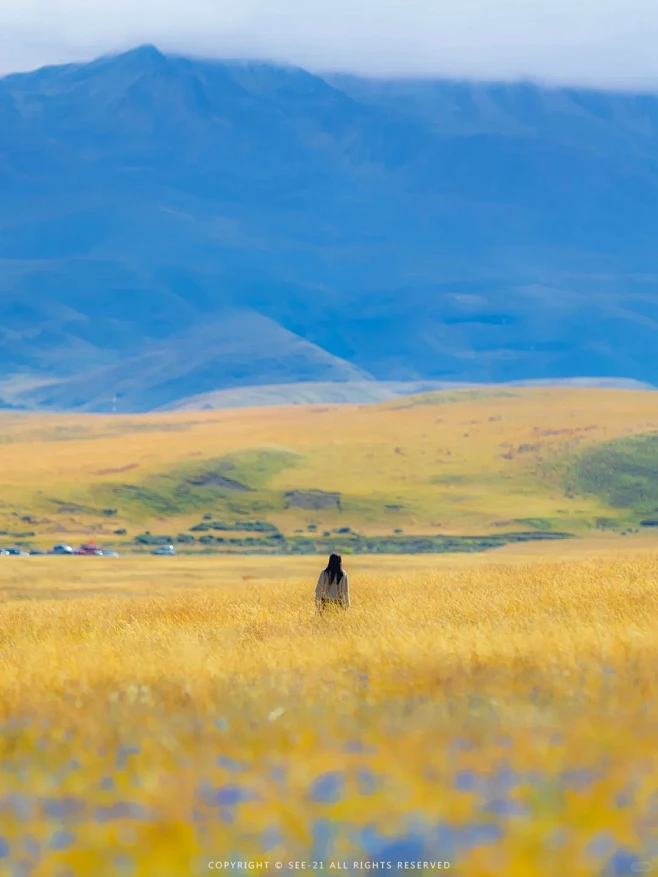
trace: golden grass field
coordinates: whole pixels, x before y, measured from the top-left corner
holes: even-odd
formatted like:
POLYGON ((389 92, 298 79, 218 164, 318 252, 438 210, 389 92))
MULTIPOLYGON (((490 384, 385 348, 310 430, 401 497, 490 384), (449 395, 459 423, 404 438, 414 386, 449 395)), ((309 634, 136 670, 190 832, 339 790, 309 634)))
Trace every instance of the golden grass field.
POLYGON ((161 513, 155 500, 135 501, 144 485, 169 500, 189 471, 207 462, 247 454, 239 465, 258 487, 256 493, 219 497, 220 511, 231 518, 230 507, 255 497, 255 516, 267 518, 287 534, 314 521, 321 528, 347 524, 369 534, 392 533, 397 527, 407 533, 478 534, 524 529, 526 519, 543 519, 557 531, 588 533, 597 517, 615 515, 599 495, 564 495, 563 466, 583 449, 623 436, 658 430, 658 409, 653 392, 617 390, 534 389, 439 393, 375 405, 303 406, 135 416, 6 414, 0 417, 0 446, 3 466, 0 475, 0 532, 0 545, 16 542, 14 533, 35 532, 34 545, 94 538, 112 543, 115 529, 126 529, 129 540, 147 527, 154 533, 178 533, 199 521, 202 512, 215 512, 218 507, 208 492, 161 513), (282 507, 282 491, 314 489, 341 492, 343 509, 315 511, 282 507), (256 472, 248 454, 268 454, 276 461, 269 472, 256 472), (108 505, 117 509, 116 518, 104 518, 97 510, 108 505))
MULTIPOLYGON (((519 528, 526 518, 582 536, 568 541, 517 544, 480 554, 346 556, 353 605, 348 613, 319 617, 313 608, 314 585, 327 556, 0 557, 0 877, 178 877, 217 873, 290 873, 289 862, 306 863, 305 871, 359 873, 377 861, 388 874, 402 873, 397 862, 446 862, 445 872, 466 877, 603 877, 658 870, 658 528, 623 536, 595 528, 593 520, 630 514, 597 495, 564 487, 570 461, 584 450, 623 436, 652 435, 658 427, 654 393, 550 389, 429 396, 369 406, 313 406, 136 417, 11 415, 0 417, 0 546, 21 528, 35 530, 34 545, 89 538, 110 542, 114 528, 176 533, 199 521, 202 512, 225 516, 237 500, 203 490, 181 494, 198 505, 162 513, 156 505, 176 499, 199 463, 229 459, 240 477, 253 484, 251 511, 289 532, 299 527, 349 525, 369 533, 480 533, 519 528), (284 508, 283 490, 341 491, 343 510, 284 508), (114 498, 118 513, 108 521, 97 513, 114 498), (255 863, 247 870, 213 866, 230 861, 255 863)), ((640 457, 628 483, 652 501, 652 456, 640 457)))
POLYGON ((274 862, 323 863, 324 873, 356 872, 353 862, 390 861, 389 874, 399 873, 397 862, 448 862, 449 873, 471 877, 574 877, 632 873, 638 862, 658 865, 658 540, 640 536, 634 542, 613 537, 551 546, 520 545, 474 556, 348 558, 353 608, 337 617, 317 617, 312 603, 315 580, 325 558, 3 558, 0 570, 0 874, 171 877, 214 873, 208 863, 249 860, 276 874, 274 862))

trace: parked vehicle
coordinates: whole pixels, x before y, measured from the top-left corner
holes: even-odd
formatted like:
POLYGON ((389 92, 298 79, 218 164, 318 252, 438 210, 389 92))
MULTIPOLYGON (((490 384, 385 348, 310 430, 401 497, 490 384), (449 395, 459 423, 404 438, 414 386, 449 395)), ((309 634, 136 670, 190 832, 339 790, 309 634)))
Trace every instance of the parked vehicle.
POLYGON ((8 551, 4 549, 0 549, 0 556, 8 556, 8 551))
POLYGON ((28 553, 32 556, 41 555, 45 555, 47 552, 38 549, 34 549, 28 553))
POLYGON ((61 555, 75 555, 75 550, 71 546, 63 543, 61 543, 54 546, 50 554, 61 555))
MULTIPOLYGON (((109 549, 102 549, 92 541, 82 545, 77 549, 67 544, 63 543, 55 545, 49 554, 64 555, 89 556, 107 556, 116 557, 120 556, 116 552, 109 549)), ((44 552, 34 551, 33 554, 39 554, 44 552)))
POLYGON ((176 552, 173 545, 164 545, 160 546, 152 551, 152 555, 167 556, 175 556, 176 552))
POLYGON ((89 542, 80 546, 74 553, 78 555, 84 555, 99 556, 103 553, 101 549, 93 542, 89 542))
POLYGON ((22 557, 28 556, 27 552, 26 552, 19 548, 9 548, 5 549, 5 554, 12 556, 24 556, 22 557))

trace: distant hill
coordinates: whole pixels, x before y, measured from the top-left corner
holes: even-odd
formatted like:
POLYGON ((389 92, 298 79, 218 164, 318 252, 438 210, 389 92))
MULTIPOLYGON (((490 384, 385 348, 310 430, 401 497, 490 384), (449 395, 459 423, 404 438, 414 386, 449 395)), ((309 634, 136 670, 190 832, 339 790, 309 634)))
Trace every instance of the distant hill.
MULTIPOLYGON (((285 405, 322 404, 366 404, 388 401, 401 397, 441 390, 487 387, 488 385, 467 384, 448 382, 432 382, 345 381, 341 382, 302 382, 290 384, 256 386, 221 390, 189 397, 162 407, 161 411, 197 411, 217 409, 285 405)), ((599 379, 585 379, 550 381, 551 386, 645 390, 654 389, 651 385, 631 380, 599 379)), ((544 381, 514 382, 492 387, 541 386, 544 381)))
POLYGON ((206 61, 167 56, 148 45, 116 57, 0 78, 0 386, 19 376, 26 390, 4 402, 48 409, 110 410, 115 394, 122 412, 168 407, 192 396, 241 387, 320 382, 498 382, 590 376, 658 383, 658 251, 658 97, 541 88, 534 85, 319 77, 303 70, 260 63, 206 61))
POLYGON ((614 389, 481 387, 430 392, 373 404, 339 405, 329 403, 215 411, 192 411, 141 415, 23 414, 12 412, 1 417, 3 463, 0 546, 23 541, 44 544, 66 541, 76 544, 91 537, 121 548, 152 546, 154 538, 195 550, 267 551, 284 549, 277 532, 292 540, 286 550, 324 554, 328 550, 414 552, 438 547, 394 540, 427 536, 555 538, 559 535, 640 531, 658 532, 658 412, 655 393, 614 389), (386 543, 355 542, 355 534, 383 539, 386 543))

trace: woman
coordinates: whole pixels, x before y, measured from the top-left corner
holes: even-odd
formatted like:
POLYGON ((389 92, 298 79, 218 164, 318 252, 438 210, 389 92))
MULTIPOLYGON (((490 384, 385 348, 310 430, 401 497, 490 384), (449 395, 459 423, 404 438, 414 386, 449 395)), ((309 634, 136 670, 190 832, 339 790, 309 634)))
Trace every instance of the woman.
POLYGON ((347 574, 342 568, 342 559, 340 555, 332 554, 329 558, 328 566, 321 572, 317 585, 315 599, 318 612, 322 612, 327 606, 339 607, 346 609, 350 606, 349 587, 349 582, 347 574))

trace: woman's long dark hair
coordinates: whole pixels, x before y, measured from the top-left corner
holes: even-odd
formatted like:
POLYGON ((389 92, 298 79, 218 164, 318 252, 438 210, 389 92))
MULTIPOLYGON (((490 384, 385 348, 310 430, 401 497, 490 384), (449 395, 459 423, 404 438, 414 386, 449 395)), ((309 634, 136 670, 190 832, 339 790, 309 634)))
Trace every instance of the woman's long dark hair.
POLYGON ((328 572, 330 584, 333 584, 334 581, 340 582, 343 576, 342 563, 342 559, 340 555, 336 554, 331 554, 326 569, 327 574, 328 572))

